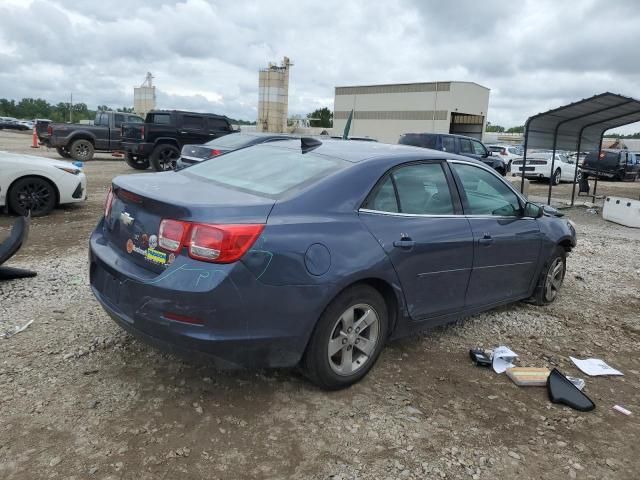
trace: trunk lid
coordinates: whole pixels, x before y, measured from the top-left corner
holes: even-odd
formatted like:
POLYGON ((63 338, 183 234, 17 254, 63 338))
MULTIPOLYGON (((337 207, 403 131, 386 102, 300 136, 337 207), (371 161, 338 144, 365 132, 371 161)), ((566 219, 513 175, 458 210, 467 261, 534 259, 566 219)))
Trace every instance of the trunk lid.
POLYGON ((222 147, 212 147, 204 145, 186 145, 182 148, 181 155, 182 161, 186 164, 193 164, 219 155, 227 152, 230 150, 222 147))
POLYGON ((232 224, 265 223, 272 208, 275 200, 254 195, 219 185, 211 181, 188 176, 180 172, 163 172, 163 173, 120 176, 113 180, 113 189, 114 195, 110 215, 105 220, 104 234, 114 248, 126 254, 131 261, 149 270, 159 273, 165 270, 175 258, 169 253, 158 246, 158 236, 161 219, 168 219, 215 224, 232 224))

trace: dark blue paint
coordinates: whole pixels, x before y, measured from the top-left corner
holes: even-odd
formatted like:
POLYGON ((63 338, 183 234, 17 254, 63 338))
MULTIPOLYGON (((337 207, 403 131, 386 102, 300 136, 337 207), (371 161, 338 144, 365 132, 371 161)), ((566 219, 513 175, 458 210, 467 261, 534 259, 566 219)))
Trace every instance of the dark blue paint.
MULTIPOLYGON (((123 189, 141 196, 141 204, 127 203, 125 208, 136 220, 133 225, 123 225, 118 219, 125 202, 115 201, 110 221, 101 220, 90 239, 91 285, 95 295, 113 319, 124 328, 152 344, 179 352, 202 353, 216 358, 222 366, 290 366, 298 363, 321 313, 336 295, 355 282, 372 281, 385 285, 396 298, 392 338, 530 296, 540 271, 555 245, 563 241, 575 246, 575 234, 564 219, 547 216, 537 219, 470 218, 463 215, 444 217, 417 217, 385 215, 358 211, 368 193, 388 170, 403 163, 442 158, 442 153, 419 148, 362 142, 327 141, 313 152, 352 161, 350 166, 302 189, 276 199, 264 198, 201 180, 187 171, 125 176, 114 179, 114 190, 123 189), (240 262, 224 265, 194 261, 183 251, 168 267, 156 267, 126 251, 126 239, 137 233, 157 234, 161 217, 213 223, 267 223, 262 235, 240 262), (203 319, 204 325, 190 325, 167 319, 167 312, 203 319), (412 245, 393 246, 405 236, 411 237, 412 245), (479 242, 488 231, 494 242, 479 242)), ((299 142, 281 142, 277 145, 248 148, 299 148, 299 142)), ((458 210, 462 204, 454 188, 454 203, 458 210)))

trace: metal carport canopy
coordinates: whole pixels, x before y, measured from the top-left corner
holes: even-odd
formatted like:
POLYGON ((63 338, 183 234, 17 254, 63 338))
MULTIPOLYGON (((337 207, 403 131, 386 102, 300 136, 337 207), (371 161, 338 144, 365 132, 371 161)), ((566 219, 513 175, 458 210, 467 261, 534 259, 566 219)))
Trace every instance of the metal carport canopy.
MULTIPOLYGON (((633 98, 609 92, 605 92, 549 111, 537 114, 529 118, 525 125, 523 172, 526 164, 527 149, 540 149, 578 151, 600 151, 603 133, 610 129, 640 121, 640 101, 633 98)), ((551 196, 551 181, 550 183, 548 203, 551 196)), ((524 186, 524 175, 523 177, 521 190, 524 186)), ((552 172, 554 161, 552 158, 552 172)))

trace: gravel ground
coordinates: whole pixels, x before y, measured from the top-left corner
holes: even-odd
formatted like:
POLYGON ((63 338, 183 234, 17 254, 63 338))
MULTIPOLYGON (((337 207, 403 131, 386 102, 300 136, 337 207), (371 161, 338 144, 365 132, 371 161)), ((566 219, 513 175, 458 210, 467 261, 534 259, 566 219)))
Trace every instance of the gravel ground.
MULTIPOLYGON (((131 171, 122 161, 93 161, 86 165, 90 198, 86 205, 57 209, 51 216, 34 220, 30 240, 10 264, 37 269, 38 278, 0 283, 0 333, 33 321, 23 332, 0 340, 0 479, 54 478, 59 479, 257 478, 412 479, 517 479, 635 479, 639 478, 640 410, 640 231, 609 223, 580 207, 566 212, 578 224, 579 246, 570 256, 564 289, 555 303, 543 308, 519 303, 466 319, 462 322, 389 344, 369 376, 351 389, 329 393, 318 390, 295 371, 219 371, 160 353, 122 332, 99 307, 88 287, 87 238, 99 217, 110 178, 131 171), (562 372, 587 379, 586 393, 598 404, 594 412, 582 413, 549 403, 545 388, 518 388, 507 377, 471 365, 467 351, 473 346, 493 347, 504 343, 520 354, 519 366, 557 366, 562 372), (601 358, 625 373, 625 377, 587 378, 570 363, 569 356, 601 358), (617 403, 634 412, 628 418, 611 409, 617 403)), ((0 149, 25 150, 20 136, 0 132, 0 149)), ((610 191, 623 188, 637 196, 640 184, 614 184, 610 191)), ((5 237, 12 219, 0 215, 0 239, 5 237)), ((40 148, 38 155, 56 156, 40 148)))

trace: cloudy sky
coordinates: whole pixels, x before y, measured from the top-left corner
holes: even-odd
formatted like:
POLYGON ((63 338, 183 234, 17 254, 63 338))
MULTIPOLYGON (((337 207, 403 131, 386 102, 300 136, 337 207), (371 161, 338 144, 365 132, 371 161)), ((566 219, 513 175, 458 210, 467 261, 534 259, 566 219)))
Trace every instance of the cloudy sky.
MULTIPOLYGON (((506 126, 522 125, 529 115, 607 90, 640 98, 640 9, 636 0, 622 1, 512 1, 342 0, 302 1, 109 0, 91 1, 62 0, 0 0, 0 98, 42 97, 54 103, 66 100, 72 91, 75 100, 89 105, 132 106, 133 87, 143 82, 147 70, 154 74, 158 92, 158 106, 216 112, 254 121, 257 115, 258 69, 287 55, 293 60, 290 82, 290 114, 305 114, 325 105, 332 109, 335 85, 448 80, 474 81, 491 88, 488 121, 506 126)), ((639 124, 626 130, 639 131, 639 124)))

